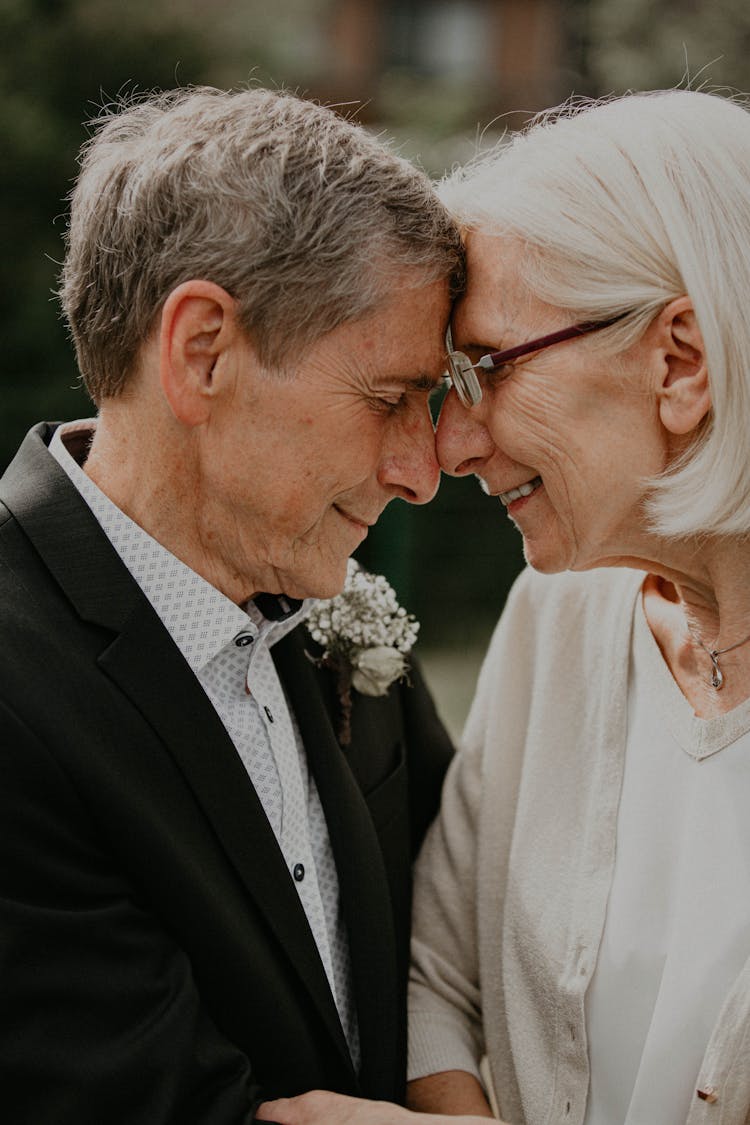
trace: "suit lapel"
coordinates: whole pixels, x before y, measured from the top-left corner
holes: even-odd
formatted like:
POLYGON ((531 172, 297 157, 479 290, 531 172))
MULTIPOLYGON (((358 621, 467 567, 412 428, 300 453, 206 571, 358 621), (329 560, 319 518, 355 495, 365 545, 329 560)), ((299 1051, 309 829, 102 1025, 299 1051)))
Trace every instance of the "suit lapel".
POLYGON ((323 805, 337 867, 343 907, 347 923, 359 1025, 362 1058, 361 1081, 364 1092, 372 1097, 392 1097, 397 1069, 396 1051, 398 1014, 396 945, 388 883, 378 841, 367 806, 334 734, 314 666, 306 654, 304 630, 296 629, 275 646, 272 653, 299 725, 309 761, 323 805))
POLYGON ((5 477, 0 494, 82 619, 106 628, 113 636, 100 655, 97 663, 153 728, 182 771, 231 862, 285 951, 303 989, 309 992, 345 1062, 350 1058, 328 982, 303 910, 270 825, 234 747, 208 698, 197 685, 194 675, 89 510, 57 463, 48 454, 41 434, 31 434, 5 477))
POLYGON ((285 952, 304 989, 310 993, 341 1053, 348 1059, 348 1051, 324 969, 302 907, 276 839, 258 797, 234 747, 208 698, 196 691, 195 677, 178 652, 166 653, 164 629, 146 602, 101 656, 98 663, 149 721, 179 766, 229 858, 285 952))

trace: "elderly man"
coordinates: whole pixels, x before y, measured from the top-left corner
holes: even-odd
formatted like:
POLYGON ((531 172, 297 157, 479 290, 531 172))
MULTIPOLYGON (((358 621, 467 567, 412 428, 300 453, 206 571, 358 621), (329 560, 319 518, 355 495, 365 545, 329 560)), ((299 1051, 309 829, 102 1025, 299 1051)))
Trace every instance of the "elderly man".
POLYGON ((340 592, 350 556, 392 497, 424 504, 439 483, 427 396, 443 370, 443 332, 463 265, 457 232, 423 175, 328 109, 259 89, 231 94, 201 89, 151 98, 103 120, 85 149, 73 202, 61 292, 83 379, 98 409, 97 420, 33 428, 0 484, 0 832, 0 1097, 7 1122, 64 1125, 249 1123, 263 1100, 321 1087, 373 1098, 400 1099, 404 1080, 404 991, 412 856, 434 811, 451 748, 416 670, 378 699, 352 693, 351 737, 338 744, 338 685, 303 623, 311 600, 340 592))

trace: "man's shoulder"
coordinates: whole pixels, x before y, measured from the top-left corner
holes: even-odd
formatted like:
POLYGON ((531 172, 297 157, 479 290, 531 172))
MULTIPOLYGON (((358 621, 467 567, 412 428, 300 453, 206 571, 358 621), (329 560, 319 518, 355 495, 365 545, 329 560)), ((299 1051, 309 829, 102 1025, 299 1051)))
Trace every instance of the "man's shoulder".
POLYGON ((31 426, 0 476, 0 484, 5 488, 11 487, 16 481, 19 469, 28 466, 29 462, 37 460, 48 455, 48 447, 55 431, 61 423, 57 422, 39 421, 31 426))
POLYGON ((16 453, 0 477, 0 508, 3 524, 10 521, 8 514, 23 523, 38 516, 49 519, 64 518, 66 504, 75 503, 76 492, 64 471, 48 448, 59 423, 40 422, 31 428, 23 440, 16 453))
POLYGON ((91 512, 47 446, 56 425, 43 422, 31 430, 0 481, 0 634, 5 642, 0 648, 2 667, 36 665, 34 683, 47 682, 64 667, 68 654, 76 653, 78 645, 87 650, 94 625, 83 609, 96 598, 102 604, 114 603, 124 581, 120 562, 114 558, 91 512))

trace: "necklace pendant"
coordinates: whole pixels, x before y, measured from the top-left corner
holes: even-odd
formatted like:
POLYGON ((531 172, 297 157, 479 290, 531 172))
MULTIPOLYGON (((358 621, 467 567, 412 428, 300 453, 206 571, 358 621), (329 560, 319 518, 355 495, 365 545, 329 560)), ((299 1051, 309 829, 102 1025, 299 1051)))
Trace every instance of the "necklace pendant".
POLYGON ((718 652, 714 650, 708 653, 712 662, 712 671, 711 682, 714 689, 719 690, 723 687, 724 678, 718 663, 718 652))

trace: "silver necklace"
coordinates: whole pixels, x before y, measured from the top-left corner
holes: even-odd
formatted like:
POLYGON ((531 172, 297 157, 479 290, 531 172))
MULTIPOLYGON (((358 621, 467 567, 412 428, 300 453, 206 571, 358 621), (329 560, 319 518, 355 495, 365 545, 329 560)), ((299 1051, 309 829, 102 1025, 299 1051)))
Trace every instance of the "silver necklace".
POLYGON ((721 650, 709 649, 697 635, 690 633, 693 637, 710 658, 712 663, 711 684, 717 691, 722 688, 724 681, 724 676, 719 665, 718 658, 750 641, 750 635, 740 641, 721 650))

